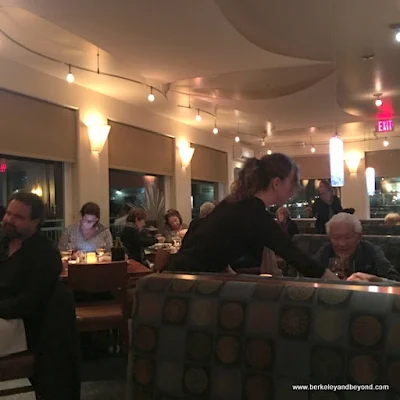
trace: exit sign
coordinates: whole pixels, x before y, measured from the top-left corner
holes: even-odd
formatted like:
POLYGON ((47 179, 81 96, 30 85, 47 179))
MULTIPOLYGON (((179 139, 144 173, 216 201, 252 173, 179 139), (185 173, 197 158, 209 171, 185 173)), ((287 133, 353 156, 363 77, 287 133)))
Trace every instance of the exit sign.
POLYGON ((382 133, 394 131, 394 124, 392 120, 381 120, 376 123, 376 132, 382 132, 382 133))

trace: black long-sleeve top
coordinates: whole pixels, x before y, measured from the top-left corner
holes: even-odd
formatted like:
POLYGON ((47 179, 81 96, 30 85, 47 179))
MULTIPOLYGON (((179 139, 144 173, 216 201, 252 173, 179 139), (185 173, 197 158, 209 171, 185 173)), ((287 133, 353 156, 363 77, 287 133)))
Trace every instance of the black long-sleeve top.
POLYGON ((9 241, 0 231, 0 318, 7 319, 24 319, 28 343, 28 347, 35 346, 39 338, 41 326, 49 301, 62 269, 60 253, 49 239, 40 232, 36 233, 31 237, 23 241, 21 248, 9 257, 8 252, 9 241))
POLYGON ((157 238, 148 236, 144 233, 139 231, 136 227, 131 224, 127 224, 124 228, 121 234, 121 239, 122 243, 126 250, 129 258, 137 261, 144 264, 144 252, 143 247, 147 247, 153 245, 157 242, 157 238))
POLYGON ((325 224, 330 220, 332 216, 342 211, 343 210, 340 199, 336 196, 334 196, 331 204, 326 203, 320 198, 316 200, 312 207, 312 213, 316 220, 316 233, 321 234, 326 234, 326 229, 325 224))
POLYGON ((253 197, 237 202, 223 201, 213 211, 182 244, 180 251, 175 255, 171 256, 167 269, 174 271, 201 272, 220 272, 244 255, 249 254, 256 254, 261 258, 264 246, 269 248, 297 269, 305 276, 314 277, 321 277, 324 273, 324 268, 294 245, 288 235, 283 232, 270 214, 266 211, 264 203, 258 198, 253 197))

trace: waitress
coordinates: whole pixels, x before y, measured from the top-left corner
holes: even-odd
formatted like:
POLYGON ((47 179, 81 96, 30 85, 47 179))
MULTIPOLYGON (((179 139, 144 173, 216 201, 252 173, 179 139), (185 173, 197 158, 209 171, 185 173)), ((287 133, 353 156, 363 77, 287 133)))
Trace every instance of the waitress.
POLYGON ((225 272, 230 269, 230 265, 240 258, 243 254, 256 254, 260 260, 264 247, 268 247, 297 269, 302 275, 310 277, 332 279, 337 279, 333 273, 323 267, 296 247, 288 236, 281 230, 272 217, 265 209, 270 206, 283 204, 291 197, 299 186, 298 168, 288 156, 276 153, 264 157, 259 160, 255 158, 249 159, 245 164, 233 186, 232 192, 203 222, 193 234, 184 241, 179 252, 170 257, 167 269, 173 271, 202 272, 225 272))
POLYGON ((326 234, 326 223, 331 219, 333 215, 337 214, 343 211, 341 203, 339 198, 335 195, 332 187, 328 180, 322 180, 320 183, 318 191, 319 191, 319 197, 314 203, 312 207, 312 216, 316 218, 316 234, 326 234))

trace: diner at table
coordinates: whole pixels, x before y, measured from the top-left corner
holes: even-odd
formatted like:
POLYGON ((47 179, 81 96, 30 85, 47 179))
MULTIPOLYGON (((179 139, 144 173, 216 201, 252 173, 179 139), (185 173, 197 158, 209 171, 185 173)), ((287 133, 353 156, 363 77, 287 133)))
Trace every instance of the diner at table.
POLYGON ((99 205, 93 202, 88 202, 83 205, 80 211, 81 218, 78 222, 67 227, 60 238, 58 245, 60 251, 71 251, 96 252, 97 249, 102 249, 105 251, 110 251, 113 245, 113 241, 111 233, 109 229, 100 223, 100 209, 99 205))
POLYGON ((40 197, 30 192, 17 192, 11 197, 7 206, 0 231, 0 357, 10 354, 21 352, 28 349, 33 350, 38 346, 43 322, 47 306, 62 269, 60 254, 51 241, 39 230, 45 215, 45 206, 40 197))
POLYGON ((174 209, 169 209, 166 213, 164 217, 164 221, 165 225, 163 230, 161 234, 165 238, 165 242, 169 243, 173 243, 175 237, 179 237, 182 239, 185 235, 187 231, 187 227, 184 223, 181 215, 178 210, 174 209))
POLYGON ((149 235, 142 231, 146 223, 146 212, 141 209, 132 209, 127 216, 127 222, 121 234, 121 241, 126 251, 128 259, 134 260, 150 268, 149 262, 145 258, 144 248, 158 243, 158 239, 149 235))
POLYGON ((330 242, 321 248, 314 258, 323 266, 332 270, 340 279, 357 280, 366 280, 371 282, 400 281, 400 274, 385 256, 383 250, 379 247, 362 238, 362 227, 361 223, 356 216, 343 212, 334 215, 326 225, 326 229, 330 242))

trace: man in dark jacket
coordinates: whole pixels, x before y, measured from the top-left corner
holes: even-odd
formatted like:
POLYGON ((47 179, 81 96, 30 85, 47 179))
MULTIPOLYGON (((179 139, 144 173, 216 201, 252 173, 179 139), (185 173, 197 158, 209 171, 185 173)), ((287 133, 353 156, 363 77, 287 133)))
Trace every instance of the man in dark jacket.
POLYGON ((356 280, 374 282, 382 282, 387 280, 400 281, 400 275, 385 256, 381 248, 369 242, 362 239, 362 227, 360 221, 353 215, 346 213, 339 213, 331 218, 327 225, 327 232, 329 236, 330 243, 321 248, 314 258, 324 267, 333 269, 341 279, 356 280))
POLYGON ((47 237, 40 233, 39 229, 44 217, 45 207, 40 197, 34 194, 25 192, 20 192, 13 195, 9 202, 3 220, 3 225, 0 235, 0 319, 10 320, 23 319, 25 327, 28 348, 33 350, 37 346, 40 336, 43 321, 49 300, 52 295, 62 269, 60 254, 51 241, 47 237))

